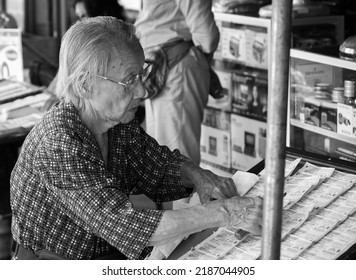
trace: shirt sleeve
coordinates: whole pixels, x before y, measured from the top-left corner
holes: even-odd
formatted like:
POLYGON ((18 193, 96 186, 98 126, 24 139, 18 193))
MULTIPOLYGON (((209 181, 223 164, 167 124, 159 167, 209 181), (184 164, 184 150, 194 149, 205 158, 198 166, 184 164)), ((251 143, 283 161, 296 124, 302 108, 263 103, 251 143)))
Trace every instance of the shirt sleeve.
POLYGON ((212 0, 175 0, 177 5, 185 17, 186 23, 188 26, 192 35, 192 39, 195 46, 199 47, 203 52, 208 54, 214 52, 218 46, 219 40, 219 31, 216 25, 213 12, 212 11, 212 0))
POLYGON ((181 154, 177 149, 172 151, 166 146, 159 145, 155 139, 151 137, 137 124, 133 122, 129 128, 131 133, 128 150, 126 154, 134 176, 138 178, 136 187, 155 202, 158 203, 180 199, 190 195, 182 184, 180 170, 181 164, 189 159, 181 154))
POLYGON ((130 259, 138 259, 147 245, 148 241, 161 219, 163 211, 144 209, 133 209, 132 205, 128 198, 120 189, 121 181, 107 171, 102 160, 97 154, 98 150, 94 149, 66 134, 59 133, 48 137, 43 141, 42 146, 37 154, 38 159, 35 167, 47 183, 48 190, 59 202, 61 210, 77 224, 90 233, 99 236, 118 249, 130 259))

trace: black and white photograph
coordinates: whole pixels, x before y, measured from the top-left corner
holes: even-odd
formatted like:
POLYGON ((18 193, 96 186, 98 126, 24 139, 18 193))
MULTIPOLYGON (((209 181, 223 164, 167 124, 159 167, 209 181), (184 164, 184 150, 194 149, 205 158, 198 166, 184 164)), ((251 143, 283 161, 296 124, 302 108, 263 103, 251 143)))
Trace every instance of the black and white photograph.
POLYGON ((254 279, 277 279, 344 278, 352 273, 352 261, 356 258, 356 1, 352 0, 0 0, 0 279, 99 279, 116 277, 122 279, 221 279, 244 276, 254 279), (283 260, 283 264, 264 262, 268 260, 283 260), (37 260, 62 261, 44 263, 37 260))

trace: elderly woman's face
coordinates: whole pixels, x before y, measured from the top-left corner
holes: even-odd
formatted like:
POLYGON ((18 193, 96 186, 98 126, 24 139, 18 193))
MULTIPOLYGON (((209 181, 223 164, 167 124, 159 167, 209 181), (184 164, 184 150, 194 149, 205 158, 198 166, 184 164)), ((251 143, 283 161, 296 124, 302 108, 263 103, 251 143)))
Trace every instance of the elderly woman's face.
MULTIPOLYGON (((91 99, 91 103, 103 120, 111 127, 119 123, 127 123, 132 121, 144 95, 145 95, 145 90, 140 80, 135 86, 129 88, 120 84, 97 77, 96 90, 94 95, 91 99)), ((125 50, 110 59, 106 76, 108 78, 119 82, 124 83, 133 76, 141 72, 144 62, 144 58, 143 53, 138 54, 131 50, 125 50)))

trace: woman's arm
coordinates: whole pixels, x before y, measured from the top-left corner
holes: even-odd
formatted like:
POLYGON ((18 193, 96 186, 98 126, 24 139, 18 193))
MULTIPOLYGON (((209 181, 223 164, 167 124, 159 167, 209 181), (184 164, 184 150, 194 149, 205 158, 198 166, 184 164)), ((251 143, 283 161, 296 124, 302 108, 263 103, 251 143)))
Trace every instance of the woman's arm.
POLYGON ((260 235, 262 230, 262 206, 263 202, 261 198, 257 197, 234 197, 230 199, 213 201, 206 204, 200 205, 193 207, 177 210, 165 211, 159 224, 149 241, 149 245, 152 246, 162 245, 176 238, 204 230, 204 229, 225 226, 238 226, 242 229, 250 232, 254 234, 260 235))

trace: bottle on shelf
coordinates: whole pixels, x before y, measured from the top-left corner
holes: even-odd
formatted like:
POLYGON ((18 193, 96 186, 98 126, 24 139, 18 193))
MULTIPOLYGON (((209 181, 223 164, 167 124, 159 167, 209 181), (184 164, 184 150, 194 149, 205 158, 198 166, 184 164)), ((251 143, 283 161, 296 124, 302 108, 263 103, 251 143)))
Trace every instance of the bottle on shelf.
POLYGON ((330 84, 324 83, 317 83, 314 87, 314 94, 315 98, 325 100, 329 100, 331 99, 330 84))
POLYGON ((353 80, 345 80, 344 83, 344 90, 345 104, 354 107, 356 107, 355 98, 355 81, 353 80))
POLYGON ((345 103, 344 98, 344 88, 342 87, 335 87, 332 91, 332 102, 337 103, 345 103))

